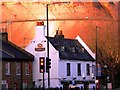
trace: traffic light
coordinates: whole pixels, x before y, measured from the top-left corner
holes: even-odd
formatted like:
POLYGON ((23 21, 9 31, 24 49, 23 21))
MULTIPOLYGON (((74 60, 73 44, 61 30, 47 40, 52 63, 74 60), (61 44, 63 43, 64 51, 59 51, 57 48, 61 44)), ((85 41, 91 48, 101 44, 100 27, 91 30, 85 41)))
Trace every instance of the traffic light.
POLYGON ((47 56, 46 59, 46 72, 48 72, 51 67, 51 58, 50 60, 47 56))
POLYGON ((44 65, 45 67, 44 62, 44 57, 40 57, 40 73, 43 73, 44 71, 44 65))

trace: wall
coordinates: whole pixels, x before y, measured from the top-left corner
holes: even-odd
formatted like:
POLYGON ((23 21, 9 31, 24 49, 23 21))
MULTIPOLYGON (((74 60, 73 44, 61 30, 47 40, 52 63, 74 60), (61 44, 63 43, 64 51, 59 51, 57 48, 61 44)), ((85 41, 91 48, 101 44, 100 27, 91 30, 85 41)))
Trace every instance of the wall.
MULTIPOLYGON (((5 63, 9 61, 3 61, 2 63, 2 67, 3 67, 5 68, 2 68, 2 80, 7 80, 8 86, 9 88, 13 88, 14 87, 14 83, 17 83, 17 88, 20 88, 21 86, 21 75, 16 75, 16 62, 12 61, 10 61, 10 75, 6 75, 6 67, 5 69, 6 66, 5 65, 7 64, 5 63)), ((25 62, 23 62, 22 71, 23 69, 23 77, 22 75, 23 79, 23 82, 27 82, 30 87, 32 84, 32 72, 30 72, 30 75, 25 75, 25 62)), ((31 64, 33 63, 28 61, 26 62, 29 62, 31 64)))
MULTIPOLYGON (((86 64, 90 64, 90 67, 91 65, 92 67, 92 62, 83 61, 77 60, 60 60, 59 65, 59 72, 60 70, 59 75, 61 78, 67 78, 69 81, 69 79, 72 80, 74 76, 75 78, 76 76, 77 80, 83 80, 82 74, 83 75, 84 74, 86 78, 86 80, 93 80, 91 79, 92 77, 91 78, 92 72, 92 68, 91 66, 90 69, 90 74, 88 77, 86 74, 86 64), (69 76, 67 76, 67 72, 66 68, 67 70, 66 66, 67 68, 66 63, 70 63, 71 67, 70 66, 71 70, 71 75, 69 76), (77 63, 81 63, 81 76, 78 76, 77 73, 77 63), (64 73, 63 74, 63 72, 64 72, 64 73)), ((95 61, 93 64, 94 65, 95 65, 95 61)))

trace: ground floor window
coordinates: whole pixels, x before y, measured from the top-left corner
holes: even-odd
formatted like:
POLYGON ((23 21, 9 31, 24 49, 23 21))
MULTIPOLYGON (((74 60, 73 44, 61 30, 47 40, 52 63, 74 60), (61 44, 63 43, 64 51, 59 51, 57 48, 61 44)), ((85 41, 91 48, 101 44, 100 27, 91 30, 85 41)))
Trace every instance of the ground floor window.
POLYGON ((2 90, 8 90, 8 84, 6 80, 2 80, 2 90))

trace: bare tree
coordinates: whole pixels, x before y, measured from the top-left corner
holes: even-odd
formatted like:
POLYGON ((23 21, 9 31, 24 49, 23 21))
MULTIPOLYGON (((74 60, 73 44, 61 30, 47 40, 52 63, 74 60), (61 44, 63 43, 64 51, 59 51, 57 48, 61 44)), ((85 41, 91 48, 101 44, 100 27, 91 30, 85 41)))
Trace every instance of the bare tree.
POLYGON ((111 45, 107 43, 106 45, 105 43, 103 47, 102 45, 99 49, 98 47, 98 53, 97 51, 98 57, 98 62, 99 62, 101 66, 107 65, 107 73, 111 76, 110 80, 111 78, 112 87, 115 88, 115 72, 117 72, 116 69, 117 66, 120 65, 120 59, 118 50, 114 49, 113 49, 111 45))

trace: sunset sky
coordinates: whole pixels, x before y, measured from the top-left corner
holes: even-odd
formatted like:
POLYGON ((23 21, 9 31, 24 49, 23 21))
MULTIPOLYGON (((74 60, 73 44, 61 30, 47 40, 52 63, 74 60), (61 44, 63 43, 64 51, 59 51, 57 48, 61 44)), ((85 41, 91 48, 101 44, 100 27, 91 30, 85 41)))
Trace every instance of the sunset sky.
MULTIPOLYGON (((53 21, 49 21, 49 26, 50 36, 54 36, 55 34, 55 32, 58 28, 63 31, 63 35, 64 34, 66 38, 76 38, 77 35, 79 35, 92 50, 95 51, 96 30, 96 26, 98 26, 98 43, 102 44, 103 43, 104 45, 104 42, 109 41, 116 45, 118 44, 118 1, 110 2, 101 2, 101 0, 98 0, 98 2, 76 2, 72 1, 68 4, 59 4, 49 5, 49 20, 54 19, 53 21)), ((46 4, 49 3, 53 3, 52 1, 50 2, 20 2, 16 1, 18 2, 1 2, 0 9, 2 12, 2 16, 1 20, 2 22, 0 25, 1 28, 7 28, 7 31, 9 35, 9 40, 21 47, 24 47, 31 41, 35 34, 35 26, 37 21, 42 20, 45 22, 45 26, 46 24, 46 4)))

